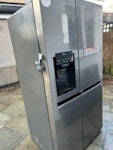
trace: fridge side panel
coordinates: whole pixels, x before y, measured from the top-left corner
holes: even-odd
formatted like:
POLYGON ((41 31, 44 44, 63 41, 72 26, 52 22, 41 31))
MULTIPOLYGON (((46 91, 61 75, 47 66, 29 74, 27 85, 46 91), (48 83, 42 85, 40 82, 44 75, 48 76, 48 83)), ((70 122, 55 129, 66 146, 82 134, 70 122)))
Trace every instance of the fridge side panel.
POLYGON ((19 76, 25 104, 26 112, 29 125, 30 132, 32 137, 35 142, 39 145, 40 149, 47 150, 53 150, 53 148, 51 136, 51 131, 49 121, 47 106, 46 101, 45 90, 44 86, 42 73, 37 71, 35 61, 37 61, 39 52, 38 43, 35 27, 33 12, 31 3, 27 5, 18 12, 8 20, 9 27, 13 46, 16 59, 19 76))

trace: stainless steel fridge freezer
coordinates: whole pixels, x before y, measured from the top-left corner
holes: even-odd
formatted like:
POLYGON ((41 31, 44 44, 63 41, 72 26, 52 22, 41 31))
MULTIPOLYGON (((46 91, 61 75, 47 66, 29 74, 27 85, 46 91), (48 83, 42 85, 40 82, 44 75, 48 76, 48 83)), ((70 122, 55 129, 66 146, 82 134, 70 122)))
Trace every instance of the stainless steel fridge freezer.
POLYGON ((71 1, 63 0, 33 0, 28 2, 25 6, 11 17, 8 21, 10 33, 16 59, 17 65, 26 111, 30 131, 32 139, 37 143, 42 150, 82 150, 90 143, 100 130, 102 125, 101 115, 102 105, 101 89, 102 71, 102 51, 101 42, 97 42, 98 34, 101 41, 102 33, 100 32, 95 32, 97 29, 97 23, 100 31, 102 27, 101 12, 101 7, 88 2, 69 0, 71 1), (94 6, 94 12, 97 11, 100 16, 94 16, 92 16, 92 21, 89 16, 87 11, 81 12, 81 7, 84 8, 84 4, 89 8, 94 6), (95 31, 87 33, 87 29, 84 33, 84 31, 87 27, 93 30, 95 26, 95 31), (86 14, 85 19, 93 25, 92 29, 91 26, 87 21, 83 20, 83 14, 86 14), (99 19, 94 26, 93 23, 97 20, 96 17, 100 18, 99 19), (84 48, 84 41, 89 42, 84 48), (91 119, 93 115, 95 117, 93 123, 91 119), (91 42, 86 40, 92 37, 91 42), (88 77, 90 81, 88 83, 88 77), (89 131, 87 128, 89 125, 89 131), (85 29, 82 27, 85 26, 85 29))

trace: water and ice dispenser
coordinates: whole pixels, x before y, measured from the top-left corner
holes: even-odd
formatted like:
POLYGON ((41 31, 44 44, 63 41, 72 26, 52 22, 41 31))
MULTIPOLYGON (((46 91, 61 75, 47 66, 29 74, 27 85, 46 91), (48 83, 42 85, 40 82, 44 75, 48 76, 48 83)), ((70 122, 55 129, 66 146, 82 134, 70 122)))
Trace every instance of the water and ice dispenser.
POLYGON ((56 82, 57 92, 58 96, 59 96, 68 92, 76 88, 75 67, 74 55, 72 51, 67 52, 59 53, 55 54, 54 63, 55 72, 56 82))

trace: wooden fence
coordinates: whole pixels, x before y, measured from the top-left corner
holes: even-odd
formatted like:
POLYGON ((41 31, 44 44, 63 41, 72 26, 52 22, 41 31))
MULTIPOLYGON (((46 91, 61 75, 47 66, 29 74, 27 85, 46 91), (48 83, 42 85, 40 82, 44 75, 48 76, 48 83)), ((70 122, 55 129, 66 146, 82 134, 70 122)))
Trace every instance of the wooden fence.
POLYGON ((113 77, 113 24, 111 23, 106 23, 105 25, 104 23, 103 30, 103 73, 106 75, 112 75, 113 77))

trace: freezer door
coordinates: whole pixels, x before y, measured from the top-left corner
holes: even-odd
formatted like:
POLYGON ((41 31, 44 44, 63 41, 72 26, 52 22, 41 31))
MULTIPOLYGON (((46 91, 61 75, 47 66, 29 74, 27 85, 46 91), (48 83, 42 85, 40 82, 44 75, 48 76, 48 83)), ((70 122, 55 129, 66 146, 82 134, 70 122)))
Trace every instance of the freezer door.
POLYGON ((86 147, 94 138, 99 132, 102 126, 102 88, 101 84, 99 84, 81 95, 82 104, 83 120, 83 125, 84 141, 84 146, 86 147))
POLYGON ((62 105, 58 107, 57 119, 56 121, 57 137, 59 150, 83 150, 83 146, 82 131, 82 122, 81 109, 80 96, 77 97, 62 105))
POLYGON ((78 35, 79 49, 79 53, 80 71, 80 77, 81 91, 82 91, 90 87, 98 82, 102 79, 102 11, 101 6, 99 6, 95 4, 84 1, 80 1, 78 0, 77 7, 78 14, 77 12, 78 22, 77 21, 78 26, 78 35))

